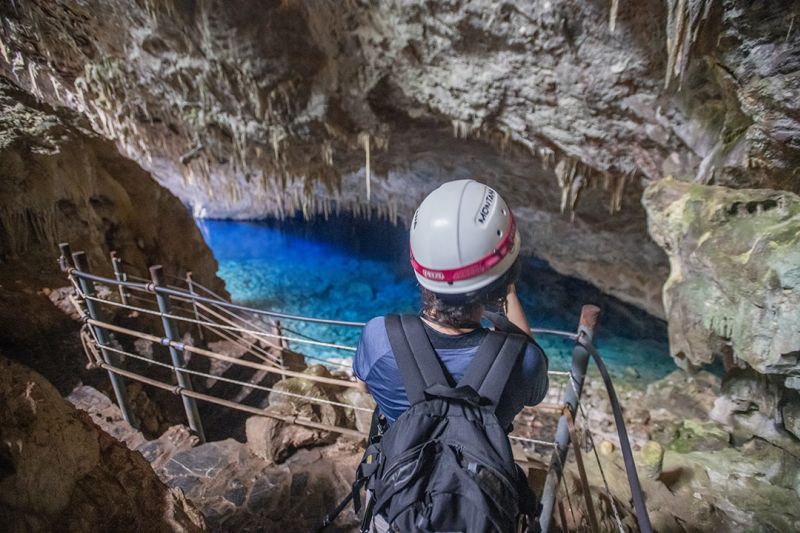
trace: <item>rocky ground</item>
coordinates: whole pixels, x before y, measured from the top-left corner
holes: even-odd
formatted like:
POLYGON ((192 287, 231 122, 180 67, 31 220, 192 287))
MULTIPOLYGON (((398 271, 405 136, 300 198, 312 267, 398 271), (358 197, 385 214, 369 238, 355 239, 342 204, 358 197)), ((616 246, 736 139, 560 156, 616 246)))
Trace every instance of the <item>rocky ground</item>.
MULTIPOLYGON (((778 402, 773 390, 753 374, 735 373, 724 380, 706 371, 691 374, 678 369, 668 377, 645 386, 633 379, 615 381, 655 531, 791 531, 800 529, 800 511, 795 504, 800 493, 800 441, 780 425, 768 422, 778 402)), ((265 417, 248 418, 245 443, 230 438, 201 445, 183 426, 174 426, 156 439, 148 440, 122 420, 117 408, 103 395, 90 387, 79 387, 68 400, 88 413, 100 427, 144 455, 167 486, 180 489, 203 513, 212 531, 251 531, 268 530, 305 531, 314 526, 346 494, 362 450, 360 442, 277 423, 265 417)), ((590 374, 577 424, 592 493, 605 530, 617 530, 616 518, 609 502, 613 500, 626 530, 635 530, 629 491, 609 404, 600 379, 590 374), (595 446, 603 473, 595 460, 595 446)), ((560 494, 570 531, 584 529, 587 519, 575 461, 571 457, 560 494)), ((556 414, 526 411, 517 421, 515 433, 545 440, 552 438, 556 414)), ((550 459, 547 447, 514 445, 519 459, 544 465, 550 459)), ((271 409, 308 416, 313 406, 306 401, 278 402, 271 409)), ((349 508, 337 524, 343 530, 351 530, 357 520, 349 508)), ((296 379, 284 387, 293 391, 316 386, 296 379)), ((317 412, 317 420, 344 415, 332 411, 327 415, 317 412)), ((796 417, 785 420, 786 428, 796 430, 796 417)), ((320 390, 320 397, 336 398, 320 390)), ((541 472, 533 472, 534 479, 541 479, 541 472)), ((554 401, 559 390, 553 387, 554 401)))
MULTIPOLYGON (((0 3, 0 123, 0 351, 42 372, 64 394, 86 379, 75 325, 47 301, 64 281, 53 262, 55 243, 68 239, 99 265, 113 248, 138 269, 160 261, 173 266, 180 277, 189 268, 217 289, 216 265, 183 204, 202 216, 326 215, 337 210, 403 221, 427 191, 450 178, 481 177, 511 199, 527 251, 545 259, 559 272, 577 276, 668 321, 672 355, 678 365, 692 371, 715 359, 725 363, 725 380, 704 374, 676 374, 648 388, 624 385, 623 400, 643 465, 654 519, 663 530, 797 530, 800 321, 798 271, 800 125, 797 110, 800 5, 795 2, 728 0, 649 0, 640 3, 564 1, 332 2, 221 2, 31 0, 0 3)), ((169 399, 133 388, 130 392, 146 425, 134 448, 152 444, 153 465, 168 483, 178 479, 220 530, 225 516, 243 528, 251 516, 280 528, 290 499, 320 481, 325 499, 342 480, 332 459, 358 454, 329 435, 287 432, 286 428, 206 413, 223 432, 210 444, 195 446, 182 429, 165 430, 182 416, 169 399), (251 500, 259 503, 265 485, 238 468, 242 464, 280 485, 281 503, 262 516, 241 509, 251 500), (206 473, 234 476, 227 497, 206 473), (182 455, 191 468, 183 475, 171 458, 182 455), (243 444, 222 440, 234 428, 243 444)), ((86 502, 65 524, 85 519, 168 521, 161 513, 127 515, 142 501, 109 488, 120 509, 100 517, 90 489, 79 483, 63 488, 48 502, 2 500, 10 515, 33 527, 57 520, 66 501, 86 502)), ((135 455, 123 450, 81 421, 69 424, 85 447, 67 462, 81 466, 74 476, 101 476, 114 486, 105 459, 147 482, 142 495, 162 494, 163 488, 135 455)), ((606 405, 590 386, 587 407, 624 520, 629 511, 606 405)), ((15 380, 0 392, 10 392, 7 426, 36 430, 38 405, 15 380)), ((23 432, 4 442, 2 483, 14 484, 26 473, 14 442, 27 442, 23 432)), ((314 416, 360 424, 343 413, 318 411, 314 416)), ((273 408, 289 412, 309 407, 276 402, 273 408)), ((538 415, 537 430, 552 428, 552 421, 538 415)), ((310 524, 311 505, 296 514, 310 524)), ((568 521, 575 527, 582 521, 579 509, 568 521)), ((41 383, 22 375, 20 383, 41 383)))
MULTIPOLYGON (((189 500, 201 510, 212 531, 308 531, 318 527, 324 517, 347 493, 363 450, 359 442, 343 438, 338 439, 296 426, 286 426, 265 417, 251 417, 247 422, 247 441, 243 443, 231 438, 198 445, 198 439, 183 425, 172 426, 156 439, 148 440, 141 433, 124 422, 118 409, 108 398, 91 387, 85 386, 75 389, 68 399, 73 405, 87 412, 95 422, 107 432, 144 456, 164 483, 183 492, 189 500)), ((352 530, 357 519, 349 508, 337 523, 342 530, 352 530)), ((306 402, 299 410, 308 410, 311 406, 306 402)))

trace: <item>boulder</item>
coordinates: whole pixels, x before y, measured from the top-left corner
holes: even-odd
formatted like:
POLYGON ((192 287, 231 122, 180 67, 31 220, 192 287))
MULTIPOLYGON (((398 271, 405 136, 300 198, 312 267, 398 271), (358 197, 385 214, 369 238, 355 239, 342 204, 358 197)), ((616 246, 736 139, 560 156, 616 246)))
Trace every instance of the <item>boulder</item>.
POLYGON ((642 473, 650 479, 657 479, 660 477, 662 470, 662 465, 664 454, 664 449, 660 443, 651 440, 644 444, 640 452, 642 473))
POLYGON ((793 434, 795 438, 800 439, 800 401, 795 400, 783 406, 782 412, 784 428, 788 431, 793 434))
MULTIPOLYGON (((723 382, 721 394, 717 399, 710 414, 711 418, 731 429, 738 441, 744 441, 756 436, 780 446, 795 449, 800 457, 800 444, 786 431, 781 423, 781 405, 784 392, 776 381, 751 370, 739 370, 731 373, 723 382)), ((791 406, 796 402, 787 402, 791 418, 791 406)))
MULTIPOLYGON (((327 401, 339 401, 333 392, 334 386, 326 386, 316 382, 299 378, 290 378, 279 381, 273 385, 273 391, 269 395, 269 404, 266 410, 278 416, 298 416, 312 421, 330 425, 340 425, 344 423, 344 411, 341 407, 322 402, 315 402, 309 398, 327 401)), ((257 416, 247 418, 246 425, 247 443, 253 453, 269 461, 282 462, 299 448, 329 443, 336 439, 334 433, 286 423, 276 418, 257 416)), ((316 376, 331 377, 330 371, 322 365, 311 365, 303 373, 316 376)))
MULTIPOLYGON (((252 453, 269 462, 280 463, 284 461, 298 449, 329 443, 333 440, 333 434, 299 425, 289 424, 277 419, 265 416, 254 416, 247 419, 246 428, 247 445, 252 453)), ((267 411, 283 416, 292 415, 292 409, 285 405, 269 407, 267 411)))
POLYGON ((368 433, 370 429, 372 418, 372 412, 377 405, 371 395, 354 388, 348 388, 338 395, 340 402, 364 409, 368 409, 370 412, 355 409, 346 411, 347 418, 352 420, 353 425, 360 431, 368 433))
POLYGON ((182 492, 168 489, 158 478, 142 455, 132 451, 93 424, 89 416, 77 410, 61 398, 55 388, 39 375, 23 366, 0 357, 0 452, 4 472, 0 481, 0 528, 10 532, 60 530, 65 531, 205 531, 203 516, 183 497, 182 492))
POLYGON ((649 185, 643 197, 651 236, 670 256, 671 274, 663 289, 664 305, 667 313, 671 355, 682 368, 695 368, 711 362, 731 348, 734 361, 743 361, 761 373, 796 374, 800 371, 800 276, 800 197, 790 192, 758 189, 740 190, 688 183, 672 179, 663 179, 649 185))

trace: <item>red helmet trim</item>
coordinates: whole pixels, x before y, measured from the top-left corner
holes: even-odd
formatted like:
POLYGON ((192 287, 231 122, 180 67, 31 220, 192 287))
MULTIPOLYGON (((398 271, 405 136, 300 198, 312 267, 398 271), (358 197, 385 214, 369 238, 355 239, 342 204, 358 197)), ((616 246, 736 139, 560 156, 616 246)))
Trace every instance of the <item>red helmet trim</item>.
POLYGON ((509 222, 506 232, 500 241, 490 253, 472 263, 453 269, 438 270, 422 266, 415 258, 412 249, 410 253, 411 265, 418 274, 430 280, 434 281, 451 283, 476 277, 488 271, 502 260, 513 248, 516 229, 514 218, 509 209, 509 222))

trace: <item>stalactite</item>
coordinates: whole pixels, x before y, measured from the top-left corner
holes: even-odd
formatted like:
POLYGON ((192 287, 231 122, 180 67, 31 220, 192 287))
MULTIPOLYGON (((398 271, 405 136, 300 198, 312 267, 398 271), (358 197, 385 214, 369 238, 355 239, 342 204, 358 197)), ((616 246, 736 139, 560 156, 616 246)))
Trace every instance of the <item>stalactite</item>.
POLYGON ((363 133, 359 135, 359 139, 362 144, 365 154, 365 172, 366 190, 366 194, 367 202, 369 202, 371 197, 371 179, 370 156, 370 135, 367 133, 363 133))
POLYGON ((0 34, 0 54, 3 58, 6 63, 10 64, 11 62, 9 58, 8 48, 7 47, 2 37, 2 34, 0 34))
POLYGON ((559 161, 554 170, 562 193, 560 207, 562 214, 569 208, 570 213, 574 213, 579 194, 585 183, 585 173, 580 162, 576 158, 566 157, 559 161))
POLYGON ((618 176, 616 176, 611 193, 611 196, 609 208, 609 213, 613 214, 620 211, 622 206, 622 199, 624 195, 625 187, 628 181, 632 181, 635 175, 636 170, 631 170, 629 173, 618 176))
POLYGON ((472 131, 473 129, 469 123, 459 120, 455 119, 452 120, 453 134, 455 138, 460 139, 467 139, 472 131))
POLYGON ((321 148, 321 156, 324 163, 329 166, 333 166, 333 148, 331 142, 327 140, 322 143, 321 148))
POLYGON ((617 15, 618 15, 619 0, 611 0, 611 4, 609 16, 609 27, 611 34, 615 31, 617 15))
POLYGON ((274 152, 275 164, 277 165, 281 159, 281 143, 286 137, 286 135, 282 128, 271 128, 270 137, 271 144, 274 152))
POLYGON ((696 41, 698 36, 709 17, 710 12, 716 0, 667 0, 667 48, 668 56, 665 80, 665 88, 669 88, 670 84, 675 80, 682 82, 686 70, 691 56, 692 48, 696 41))
POLYGON ((542 147, 538 149, 538 154, 542 162, 545 169, 553 168, 555 161, 555 152, 551 148, 547 147, 542 147))

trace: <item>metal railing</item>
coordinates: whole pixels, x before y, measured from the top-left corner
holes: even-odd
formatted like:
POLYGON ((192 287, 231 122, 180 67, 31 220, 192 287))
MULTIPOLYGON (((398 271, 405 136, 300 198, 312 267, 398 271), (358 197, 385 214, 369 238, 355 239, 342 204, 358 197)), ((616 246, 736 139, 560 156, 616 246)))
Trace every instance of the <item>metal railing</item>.
MULTIPOLYGON (((69 244, 61 243, 59 263, 73 285, 77 298, 71 298, 84 323, 81 337, 91 366, 106 370, 123 418, 134 427, 139 427, 127 399, 125 380, 131 379, 180 396, 190 429, 204 442, 205 435, 196 400, 252 414, 269 417, 288 423, 362 439, 366 434, 353 428, 327 424, 299 416, 289 416, 195 390, 192 378, 197 377, 311 402, 369 413, 373 410, 330 399, 294 393, 261 384, 261 378, 246 381, 189 368, 184 355, 188 354, 219 363, 256 370, 259 377, 274 374, 280 379, 292 377, 339 388, 354 388, 359 386, 353 378, 320 376, 291 370, 283 363, 291 345, 323 347, 353 353, 355 347, 314 338, 281 325, 278 320, 360 329, 365 323, 302 316, 247 307, 229 302, 193 279, 191 273, 177 281, 185 283, 185 288, 167 284, 162 266, 149 268, 150 279, 124 272, 125 263, 113 251, 111 256, 114 278, 101 276, 90 272, 86 255, 82 252, 71 253, 69 244), (106 306, 160 319, 163 332, 158 335, 115 324, 105 318, 106 306), (230 343, 245 354, 240 356, 183 342, 179 330, 180 324, 195 326, 202 342, 213 336, 230 343), (150 342, 168 348, 170 359, 166 362, 124 349, 119 342, 112 342, 114 336, 150 342), (126 359, 169 370, 177 383, 169 383, 126 368, 126 359), (98 295, 96 283, 117 289, 107 294, 118 293, 119 301, 98 295), (244 358, 249 354, 258 361, 244 358)), ((556 336, 575 341, 570 372, 548 371, 550 377, 565 378, 562 402, 538 405, 535 410, 560 414, 554 439, 550 441, 512 433, 508 438, 523 445, 551 448, 552 453, 541 499, 542 507, 539 522, 542 531, 550 531, 557 501, 561 527, 566 530, 568 523, 559 492, 563 493, 575 522, 572 500, 562 482, 570 444, 573 449, 582 487, 588 525, 594 531, 600 530, 577 437, 575 422, 580 412, 584 417, 583 432, 593 441, 580 400, 590 356, 596 360, 611 400, 634 503, 635 516, 642 531, 649 532, 650 526, 623 421, 611 380, 592 342, 599 312, 595 306, 584 306, 577 333, 532 327, 533 334, 556 336)), ((594 454, 618 528, 623 531, 620 511, 610 491, 597 450, 594 454)), ((328 366, 348 366, 321 359, 328 366)))

